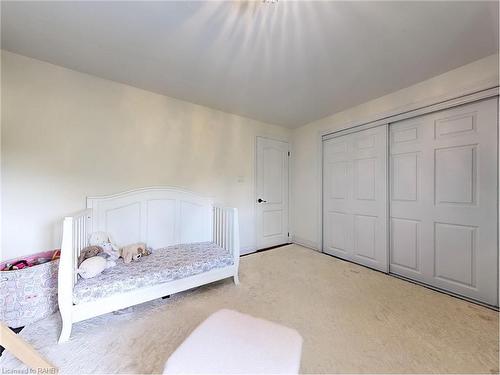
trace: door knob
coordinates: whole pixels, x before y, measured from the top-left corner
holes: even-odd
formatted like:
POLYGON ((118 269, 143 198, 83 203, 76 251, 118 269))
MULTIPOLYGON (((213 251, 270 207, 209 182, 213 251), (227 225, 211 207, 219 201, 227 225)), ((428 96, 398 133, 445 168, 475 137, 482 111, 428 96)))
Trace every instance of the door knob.
POLYGON ((259 203, 267 202, 267 201, 260 198, 256 201, 259 203))

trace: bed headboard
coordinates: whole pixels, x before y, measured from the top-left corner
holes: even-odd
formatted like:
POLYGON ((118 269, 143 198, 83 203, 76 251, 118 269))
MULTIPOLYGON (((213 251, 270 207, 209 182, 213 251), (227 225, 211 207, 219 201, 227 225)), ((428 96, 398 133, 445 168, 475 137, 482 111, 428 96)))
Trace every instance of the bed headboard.
POLYGON ((117 194, 87 198, 87 208, 92 209, 91 232, 102 231, 108 232, 118 246, 139 242, 145 242, 154 249, 176 244, 208 241, 212 241, 213 215, 213 200, 183 189, 168 187, 148 187, 129 191, 117 194))

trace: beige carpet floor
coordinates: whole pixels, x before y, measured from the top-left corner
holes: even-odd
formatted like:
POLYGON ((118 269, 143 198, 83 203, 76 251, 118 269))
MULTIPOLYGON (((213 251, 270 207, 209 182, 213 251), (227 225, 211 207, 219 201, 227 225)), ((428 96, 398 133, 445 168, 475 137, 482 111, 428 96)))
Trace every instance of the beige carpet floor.
MULTIPOLYGON (((247 256, 241 259, 240 285, 236 287, 230 279, 173 296, 169 299, 155 301, 75 324, 70 342, 60 345, 56 344, 60 324, 58 313, 24 329, 21 334, 65 373, 156 373, 162 371, 165 360, 195 327, 212 313, 221 308, 230 308, 292 327, 302 334, 304 341, 301 371, 307 373, 498 373, 499 337, 499 321, 497 312, 407 282, 294 245, 247 256)), ((0 366, 5 369, 22 368, 18 361, 7 354, 0 358, 0 366)))

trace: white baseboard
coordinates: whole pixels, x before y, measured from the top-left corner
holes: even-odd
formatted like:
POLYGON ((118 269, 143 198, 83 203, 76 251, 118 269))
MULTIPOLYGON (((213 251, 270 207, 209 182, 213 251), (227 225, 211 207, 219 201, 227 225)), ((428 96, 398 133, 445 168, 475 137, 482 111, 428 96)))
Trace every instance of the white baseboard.
POLYGON ((321 251, 320 247, 317 242, 308 240, 297 236, 293 236, 293 238, 292 242, 298 245, 306 247, 312 249, 316 251, 321 251))
POLYGON ((240 249, 240 256, 255 252, 256 251, 256 247, 253 245, 249 246, 242 246, 240 249))

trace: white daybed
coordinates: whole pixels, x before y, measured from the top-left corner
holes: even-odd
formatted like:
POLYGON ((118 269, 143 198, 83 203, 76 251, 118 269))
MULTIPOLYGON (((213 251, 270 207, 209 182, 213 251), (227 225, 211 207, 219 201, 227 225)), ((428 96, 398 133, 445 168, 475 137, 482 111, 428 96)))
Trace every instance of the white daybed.
POLYGON ((69 340, 73 323, 226 278, 232 277, 238 285, 239 243, 238 214, 237 209, 214 206, 211 200, 191 192, 176 188, 153 187, 135 190, 113 195, 87 198, 87 209, 64 219, 62 244, 58 278, 58 301, 63 324, 59 342, 69 340), (108 232, 118 246, 142 241, 154 249, 153 254, 128 264, 120 263, 92 279, 79 279, 76 274, 77 260, 81 249, 86 248, 89 234, 98 231, 108 232))

